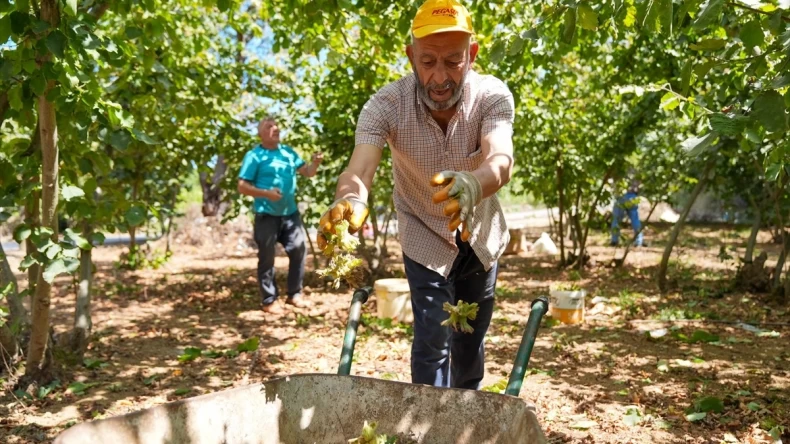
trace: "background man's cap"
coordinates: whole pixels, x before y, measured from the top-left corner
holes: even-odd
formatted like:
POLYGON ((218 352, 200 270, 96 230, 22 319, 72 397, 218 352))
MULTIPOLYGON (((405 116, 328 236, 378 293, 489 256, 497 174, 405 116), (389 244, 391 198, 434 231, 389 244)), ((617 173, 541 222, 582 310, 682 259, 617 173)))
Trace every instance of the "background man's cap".
POLYGON ((474 34, 472 23, 471 16, 465 7, 455 0, 427 0, 421 5, 416 14, 412 26, 412 32, 415 38, 421 38, 431 34, 442 32, 457 31, 474 34))

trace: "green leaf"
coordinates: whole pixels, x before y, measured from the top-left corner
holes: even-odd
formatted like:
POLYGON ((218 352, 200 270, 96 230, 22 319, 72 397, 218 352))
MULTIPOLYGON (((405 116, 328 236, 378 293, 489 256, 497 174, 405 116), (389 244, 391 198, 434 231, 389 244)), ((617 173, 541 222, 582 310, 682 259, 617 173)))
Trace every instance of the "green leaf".
POLYGON ((528 40, 538 40, 539 36, 536 28, 531 28, 528 30, 526 30, 521 33, 519 37, 524 40, 530 39, 528 40))
POLYGON ((689 58, 684 65, 681 71, 681 93, 685 96, 687 96, 689 91, 693 64, 693 61, 689 58))
POLYGON ((44 399, 50 393, 55 389, 60 387, 60 381, 56 379, 50 383, 45 386, 39 388, 37 395, 37 399, 44 399))
POLYGON ((26 271, 27 269, 33 265, 38 263, 38 262, 32 255, 28 255, 20 262, 19 269, 21 271, 26 271))
POLYGON ((8 91, 8 96, 9 104, 11 108, 18 111, 22 110, 23 106, 22 95, 22 88, 21 84, 17 83, 10 87, 8 91))
POLYGON ((63 58, 65 49, 68 43, 68 40, 65 34, 58 30, 53 30, 47 37, 45 41, 46 46, 49 51, 53 53, 57 58, 63 58))
POLYGON ((707 413, 703 412, 699 412, 697 413, 693 413, 686 415, 686 419, 691 422, 700 421, 698 420, 704 419, 707 415, 707 413))
POLYGON ((774 163, 769 165, 766 169, 766 179, 772 182, 776 182, 778 179, 782 169, 782 164, 774 163))
POLYGON ((237 346, 237 351, 242 352, 252 352, 257 350, 259 346, 259 337, 252 337, 237 346))
POLYGON ((80 197, 82 197, 85 195, 84 191, 80 188, 76 186, 71 185, 67 185, 62 188, 61 193, 62 198, 67 201, 80 197))
POLYGON ((637 15, 637 10, 635 6, 629 5, 626 10, 625 16, 623 19, 623 25, 628 28, 631 28, 636 23, 637 15))
POLYGON ((51 284, 58 275, 63 274, 70 274, 77 270, 79 266, 79 262, 77 259, 68 257, 62 257, 56 259, 46 266, 43 276, 45 281, 51 284))
POLYGON ((491 49, 490 56, 491 63, 494 65, 498 65, 503 59, 505 54, 505 42, 501 40, 497 40, 494 44, 491 49))
POLYGON ((627 413, 624 417, 624 423, 629 426, 633 427, 643 422, 644 418, 638 408, 631 407, 627 409, 627 413))
POLYGON ((80 395, 84 394, 86 390, 90 388, 99 384, 100 383, 90 383, 86 384, 81 382, 74 382, 68 386, 67 391, 75 395, 80 395))
POLYGON ((29 85, 34 94, 38 96, 42 95, 46 92, 47 82, 43 75, 40 73, 36 73, 38 74, 31 77, 29 85))
POLYGON ((30 5, 29 0, 15 0, 14 3, 17 11, 24 13, 28 13, 30 10, 30 5))
POLYGON ((755 412, 760 410, 763 407, 758 403, 754 402, 750 402, 747 406, 749 409, 750 410, 755 412))
POLYGON ((673 0, 660 0, 659 11, 659 19, 661 26, 662 33, 665 35, 672 35, 673 29, 673 0))
POLYGON ((680 144, 688 156, 693 157, 699 156, 701 154, 707 149, 718 135, 715 131, 713 131, 703 136, 697 137, 692 136, 680 144))
POLYGON ((516 36, 514 40, 510 45, 509 49, 508 50, 508 55, 510 56, 514 56, 520 53, 522 50, 524 46, 525 40, 520 37, 521 36, 516 36))
POLYGON ((3 210, 0 210, 0 223, 7 221, 11 216, 11 213, 8 212, 3 210))
POLYGON ((91 369, 95 369, 99 368, 106 367, 108 364, 103 361, 99 359, 91 358, 86 358, 83 360, 83 364, 86 368, 91 369))
POLYGON ((77 0, 65 0, 65 9, 68 14, 72 16, 76 16, 77 14, 77 0))
POLYGON ((676 93, 668 92, 662 96, 661 103, 660 105, 662 109, 667 110, 672 110, 676 108, 680 104, 680 100, 676 93))
POLYGON ((119 129, 110 133, 109 140, 110 145, 120 150, 125 150, 131 142, 131 137, 128 132, 124 129, 119 129))
POLYGON ((125 34, 127 38, 128 39, 132 40, 143 35, 143 30, 138 27, 134 26, 127 26, 125 29, 125 34))
POLYGON ((716 397, 706 397, 701 399, 700 399, 695 402, 695 408, 697 412, 704 412, 708 413, 710 412, 721 413, 724 409, 724 405, 722 400, 716 397))
POLYGON ((0 14, 4 14, 12 10, 13 10, 13 6, 10 2, 9 0, 0 0, 0 14))
POLYGON ((135 139, 148 145, 154 145, 160 143, 146 134, 141 131, 136 129, 132 129, 131 132, 135 139))
POLYGON ((98 232, 94 232, 89 235, 88 238, 90 241, 92 245, 101 245, 104 243, 105 239, 105 235, 102 233, 98 232))
POLYGON ((764 32, 761 23, 757 20, 752 20, 743 25, 741 28, 739 36, 744 45, 748 49, 757 46, 761 46, 764 42, 764 32))
POLYGON ((733 137, 740 135, 742 133, 745 126, 745 121, 732 114, 715 113, 709 116, 710 125, 713 130, 723 135, 733 137))
POLYGON ((178 356, 179 362, 186 362, 191 361, 201 356, 202 351, 198 348, 194 347, 188 347, 184 349, 184 353, 178 356))
POLYGON ((708 1, 702 11, 698 16, 692 26, 695 29, 702 29, 716 22, 718 22, 722 13, 725 0, 708 0, 708 1))
POLYGON ((79 234, 70 229, 66 229, 64 233, 65 237, 73 242, 78 247, 83 250, 89 250, 93 247, 88 241, 88 240, 83 237, 79 234))
POLYGON ((11 36, 12 32, 11 25, 10 14, 0 18, 0 42, 7 42, 11 36))
POLYGON ((579 25, 581 28, 589 30, 596 30, 598 25, 598 14, 586 3, 578 5, 577 10, 579 25))
MULTIPOLYGON (((784 75, 778 76, 774 78, 771 82, 771 88, 774 89, 779 89, 783 88, 788 85, 790 85, 790 74, 786 74, 784 75)), ((787 97, 786 95, 785 98, 787 97)))
POLYGON ((699 42, 690 44, 689 47, 690 49, 700 51, 707 51, 718 50, 726 46, 726 40, 722 39, 707 39, 699 42))
POLYGON ((757 97, 753 104, 752 114, 763 126, 767 131, 774 132, 784 132, 787 128, 787 124, 785 112, 785 106, 783 97, 777 91, 768 91, 757 97))
POLYGON ((13 234, 13 238, 16 242, 20 244, 28 238, 32 233, 32 228, 25 224, 19 224, 14 230, 13 234))
POLYGON ((668 362, 665 360, 660 360, 658 363, 657 368, 659 372, 663 372, 664 373, 669 371, 669 369, 668 362))
POLYGON ((577 422, 570 426, 571 428, 581 430, 586 430, 593 427, 597 426, 598 424, 597 422, 589 420, 583 420, 577 422))
POLYGON ((211 350, 206 352, 205 352, 201 355, 203 356, 214 359, 224 356, 224 353, 219 351, 211 350))
POLYGON ((703 330, 695 330, 690 339, 690 342, 694 343, 701 342, 706 342, 706 343, 719 341, 719 336, 710 333, 703 330))
POLYGON ((217 5, 218 9, 222 12, 225 12, 229 10, 232 4, 232 0, 217 0, 217 5))
POLYGON ((174 391, 174 395, 179 396, 185 395, 191 392, 191 389, 189 388, 180 388, 174 391))
POLYGON ((133 205, 125 214, 125 219, 128 225, 132 227, 136 227, 143 224, 146 219, 146 211, 144 207, 137 205, 133 205))
POLYGON ((576 8, 568 8, 565 13, 564 20, 564 28, 562 36, 562 41, 567 44, 572 43, 575 33, 576 23, 576 8))
POLYGON ((58 254, 62 252, 63 248, 60 245, 53 243, 49 245, 42 251, 49 260, 51 260, 55 258, 58 254))

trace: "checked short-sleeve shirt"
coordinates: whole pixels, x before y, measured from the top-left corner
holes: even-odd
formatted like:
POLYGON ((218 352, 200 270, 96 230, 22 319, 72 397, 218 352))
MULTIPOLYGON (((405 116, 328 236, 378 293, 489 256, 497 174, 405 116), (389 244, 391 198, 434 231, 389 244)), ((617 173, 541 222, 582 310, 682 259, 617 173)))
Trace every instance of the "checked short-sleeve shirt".
MULTIPOLYGON (((512 94, 502 81, 492 76, 479 74, 470 70, 466 77, 463 93, 455 114, 449 123, 445 134, 419 98, 414 73, 381 88, 365 105, 359 117, 356 132, 356 144, 368 144, 383 148, 388 145, 392 153, 395 190, 394 200, 402 249, 406 256, 445 277, 449 275, 458 252, 455 242, 455 234, 448 229, 449 218, 443 214, 444 203, 434 204, 431 196, 439 189, 430 186, 430 179, 435 173, 446 170, 461 171, 472 171, 478 168, 483 160, 481 145, 482 137, 490 133, 500 132, 511 138, 514 115, 514 102, 512 94)), ((485 199, 476 207, 472 221, 468 227, 471 233, 470 244, 487 271, 493 266, 506 248, 509 236, 503 212, 495 194, 485 199)))

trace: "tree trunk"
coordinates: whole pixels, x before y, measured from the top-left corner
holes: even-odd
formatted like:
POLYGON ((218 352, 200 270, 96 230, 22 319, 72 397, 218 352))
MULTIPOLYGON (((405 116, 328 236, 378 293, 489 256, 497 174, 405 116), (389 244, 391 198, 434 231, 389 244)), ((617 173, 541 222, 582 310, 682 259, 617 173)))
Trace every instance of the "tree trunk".
POLYGON ((207 173, 201 172, 199 175, 200 182, 203 193, 202 215, 206 217, 214 217, 223 214, 223 191, 221 187, 221 182, 225 177, 227 170, 227 166, 223 155, 219 155, 212 176, 209 180, 207 173))
MULTIPOLYGON (((17 355, 19 348, 16 335, 12 331, 7 324, 0 325, 0 362, 4 362, 17 355)), ((2 374, 6 366, 0 366, 0 374, 2 374)))
POLYGON ((7 299, 9 308, 9 317, 8 322, 13 326, 21 326, 29 324, 28 314, 19 296, 18 283, 5 254, 1 242, 0 245, 0 293, 10 285, 9 293, 4 297, 7 299))
MULTIPOLYGON (((47 100, 46 95, 41 95, 38 105, 42 154, 42 227, 48 227, 53 231, 52 242, 58 242, 57 204, 58 200, 58 162, 57 125, 54 105, 47 100)), ((31 336, 28 348, 26 376, 39 383, 50 377, 51 360, 46 359, 49 337, 51 284, 45 281, 42 269, 37 276, 37 281, 32 306, 32 322, 31 336)), ((41 16, 54 27, 58 22, 58 9, 57 2, 53 0, 43 0, 41 4, 41 16)))
MULTIPOLYGON (((25 209, 25 222, 32 230, 40 226, 40 212, 41 192, 37 190, 31 193, 26 200, 25 209)), ((40 265, 34 264, 27 269, 28 279, 28 293, 32 301, 33 294, 35 293, 35 285, 39 271, 40 265)), ((28 255, 37 249, 29 236, 25 241, 25 250, 28 255)), ((40 150, 40 127, 39 130, 34 136, 35 147, 40 150)), ((40 174, 31 179, 35 183, 40 182, 40 174)))
POLYGON ((761 215, 759 208, 755 208, 756 212, 755 217, 749 239, 748 240, 744 260, 745 263, 753 263, 753 255, 755 247, 758 234, 762 224, 761 215))
MULTIPOLYGON (((561 166, 558 166, 557 169, 558 186, 559 200, 559 232, 560 254, 561 252, 560 262, 563 266, 565 263, 565 257, 564 242, 565 232, 563 228, 564 194, 562 176, 563 171, 561 166)), ((558 156, 558 162, 559 160, 559 154, 558 156)))
POLYGON ((303 217, 300 213, 300 218, 301 218, 304 235, 308 241, 309 248, 312 256, 313 265, 313 269, 317 271, 320 267, 320 264, 318 254, 315 249, 314 243, 307 230, 306 225, 303 219, 303 217))
POLYGON ((774 291, 779 291, 781 286, 781 277, 787 255, 790 248, 790 238, 786 233, 784 218, 781 211, 781 200, 784 194, 785 182, 785 178, 783 178, 777 183, 777 187, 774 199, 774 205, 778 220, 778 225, 781 235, 781 239, 782 251, 775 267, 773 287, 774 291))
POLYGON ((667 272, 669 262, 674 246, 694 203, 708 182, 708 176, 710 171, 714 164, 713 157, 705 165, 703 172, 678 220, 674 226, 667 244, 664 251, 657 277, 659 289, 664 292, 668 289, 667 272))
MULTIPOLYGON (((92 328, 91 311, 90 307, 91 301, 91 293, 93 278, 92 249, 81 250, 79 284, 77 293, 74 325, 71 340, 70 348, 81 359, 88 346, 92 328)), ((88 238, 91 232, 90 226, 86 223, 83 230, 83 237, 88 238)))
POLYGON ((9 103, 7 95, 7 92, 4 91, 0 96, 0 125, 1 127, 5 119, 5 114, 9 107, 9 103))
POLYGON ((781 278, 788 252, 790 249, 790 237, 784 236, 788 239, 786 239, 774 269, 773 279, 773 283, 772 287, 776 290, 780 289, 782 285, 781 278))
MULTIPOLYGON (((586 246, 590 227, 599 202, 600 202, 604 187, 612 173, 614 167, 613 163, 607 170, 597 191, 595 196, 595 200, 591 206, 589 207, 586 224, 584 231, 581 237, 580 246, 580 257, 583 258, 585 254, 586 246)), ((580 263, 578 268, 581 270, 584 264, 580 263)))

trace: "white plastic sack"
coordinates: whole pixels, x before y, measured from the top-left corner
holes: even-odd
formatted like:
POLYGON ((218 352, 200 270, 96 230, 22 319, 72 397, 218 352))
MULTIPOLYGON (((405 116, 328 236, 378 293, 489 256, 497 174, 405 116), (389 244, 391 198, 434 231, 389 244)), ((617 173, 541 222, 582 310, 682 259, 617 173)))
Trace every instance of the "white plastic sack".
POLYGON ((545 254, 546 255, 554 255, 558 254, 558 250, 555 244, 546 232, 543 232, 539 238, 535 242, 533 246, 533 253, 539 255, 545 254))

